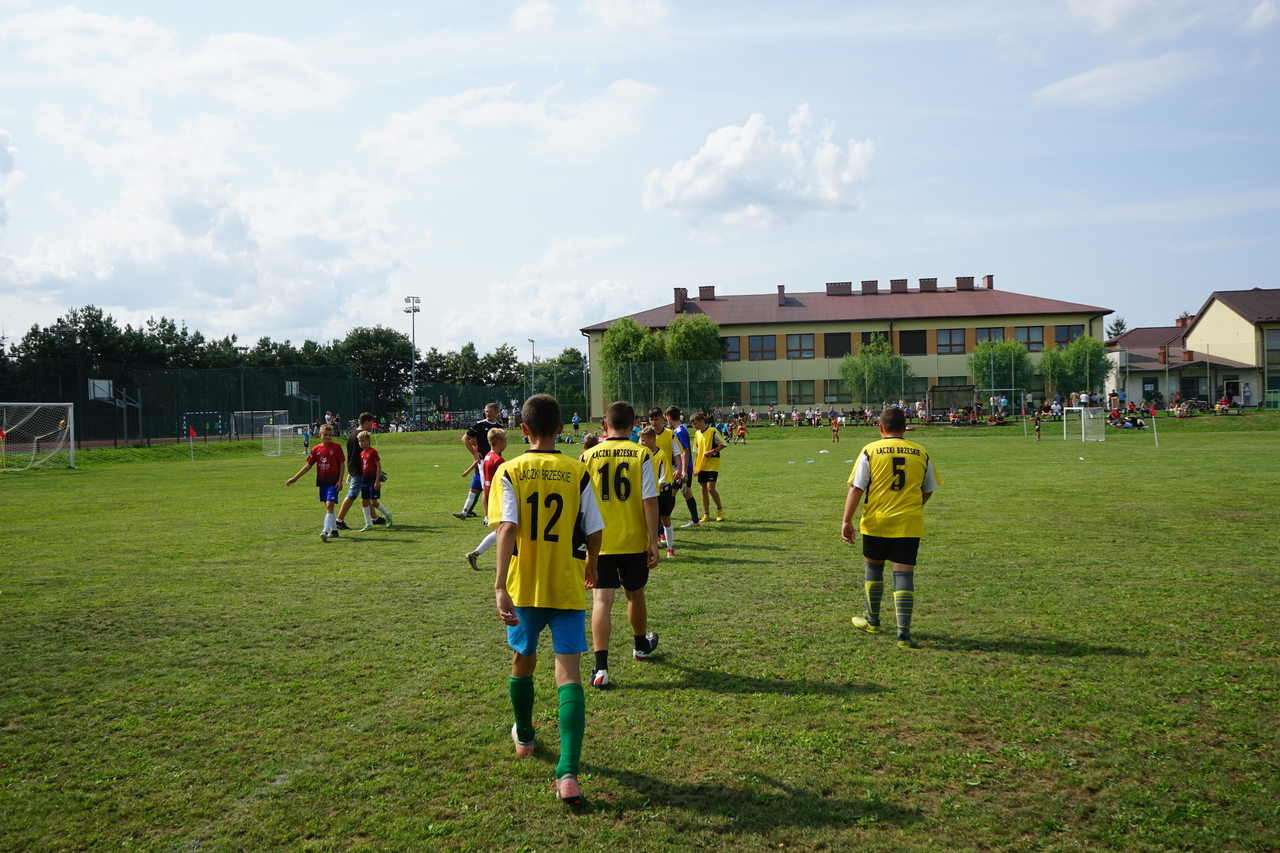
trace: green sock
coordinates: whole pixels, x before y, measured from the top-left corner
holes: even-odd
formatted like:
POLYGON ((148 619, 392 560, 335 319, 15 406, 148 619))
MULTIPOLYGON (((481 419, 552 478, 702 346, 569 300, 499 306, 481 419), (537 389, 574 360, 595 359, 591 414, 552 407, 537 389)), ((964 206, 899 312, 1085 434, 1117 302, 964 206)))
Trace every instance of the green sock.
POLYGON ((519 677, 511 676, 509 682, 509 693, 515 721, 517 728, 517 736, 524 742, 532 741, 534 737, 533 716, 533 710, 535 694, 533 676, 519 677))
POLYGON ((879 614, 883 590, 883 564, 874 564, 865 562, 865 580, 864 584, 866 604, 866 613, 869 624, 879 625, 879 614))
POLYGON ((894 571, 894 600, 897 622, 897 637, 900 641, 909 639, 914 595, 914 573, 894 571))
POLYGON ((585 727, 585 699, 582 684, 570 683, 559 687, 560 758, 556 770, 556 779, 569 775, 578 776, 580 767, 581 746, 585 727))

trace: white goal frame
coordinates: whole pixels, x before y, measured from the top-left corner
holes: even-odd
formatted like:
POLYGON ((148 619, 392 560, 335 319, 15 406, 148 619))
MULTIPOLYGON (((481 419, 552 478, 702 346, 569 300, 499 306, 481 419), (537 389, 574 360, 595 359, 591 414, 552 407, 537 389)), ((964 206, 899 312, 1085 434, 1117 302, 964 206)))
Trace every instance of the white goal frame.
POLYGON ((0 442, 0 472, 7 473, 60 465, 60 459, 65 455, 66 467, 75 468, 75 426, 74 403, 0 402, 0 430, 6 434, 0 442))
POLYGON ((268 424, 263 427, 263 456, 273 456, 305 454, 307 450, 303 435, 304 430, 309 431, 312 426, 304 424, 268 424))
POLYGON ((1064 440, 1099 441, 1106 441, 1107 415, 1107 410, 1102 408, 1088 407, 1064 407, 1063 415, 1064 440), (1077 431, 1072 429, 1073 415, 1079 420, 1079 435, 1073 435, 1077 431))

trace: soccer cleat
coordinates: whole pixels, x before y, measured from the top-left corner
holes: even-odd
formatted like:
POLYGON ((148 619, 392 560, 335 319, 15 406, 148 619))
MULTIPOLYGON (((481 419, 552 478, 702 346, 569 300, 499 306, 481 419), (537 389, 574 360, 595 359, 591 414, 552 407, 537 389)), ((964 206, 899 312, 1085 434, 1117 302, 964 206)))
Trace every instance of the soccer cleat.
POLYGON ((375 525, 382 526, 387 525, 387 519, 381 516, 378 516, 373 519, 372 523, 375 525))
POLYGON ((899 649, 918 649, 919 647, 917 643, 911 638, 899 638, 896 644, 899 649))
POLYGON ((650 632, 645 635, 649 643, 649 647, 648 651, 644 651, 633 649, 633 659, 637 661, 645 661, 649 660, 650 656, 657 648, 659 641, 658 633, 650 632))
POLYGON ((477 514, 473 511, 469 511, 465 514, 467 518, 478 518, 477 514))
POLYGON ((881 629, 878 623, 872 623, 863 616, 854 615, 851 620, 853 626, 857 629, 870 634, 877 634, 881 633, 881 629))
POLYGON ((349 527, 344 520, 340 519, 336 519, 336 525, 337 529, 341 530, 345 530, 349 529, 349 527))
POLYGON ((607 669, 594 669, 591 674, 590 684, 596 688, 603 689, 610 685, 609 675, 607 669))
MULTIPOLYGON (((393 526, 392 514, 386 512, 385 519, 385 526, 389 527, 393 526)), ((377 524, 379 520, 375 519, 374 523, 377 524)))
POLYGON ((692 521, 682 525, 682 529, 695 529, 700 527, 700 522, 696 521, 692 521))
POLYGON ((337 529, 335 529, 330 531, 329 535, 331 539, 339 538, 339 533, 337 529))
POLYGON ((322 542, 328 542, 329 537, 329 533, 327 530, 321 532, 320 537, 322 542))
POLYGON ((665 536, 660 536, 657 543, 659 548, 664 548, 668 545, 665 536))
POLYGON ((517 725, 513 723, 511 730, 511 738, 515 745, 516 751, 518 757, 528 757, 533 755, 536 747, 536 742, 532 739, 526 742, 519 740, 517 725))
POLYGON ((452 516, 460 520, 466 520, 470 515, 466 512, 456 512, 451 514, 452 516))
POLYGON ((705 523, 710 521, 710 517, 709 514, 703 514, 700 519, 700 523, 705 523))
POLYGON ((673 559, 676 557, 676 553, 674 549, 668 548, 666 551, 666 557, 669 559, 673 559))
POLYGON ((367 532, 372 531, 375 529, 372 524, 368 524, 360 528, 359 532, 367 532))
POLYGON ((470 551, 465 556, 472 569, 478 571, 480 570, 477 560, 479 555, 474 551, 470 551))
POLYGON ((556 795, 562 802, 572 806, 580 805, 584 800, 579 783, 576 777, 571 775, 566 775, 559 778, 555 784, 556 795))
POLYGON ((722 509, 718 509, 716 516, 716 521, 721 522, 725 520, 724 513, 722 509))

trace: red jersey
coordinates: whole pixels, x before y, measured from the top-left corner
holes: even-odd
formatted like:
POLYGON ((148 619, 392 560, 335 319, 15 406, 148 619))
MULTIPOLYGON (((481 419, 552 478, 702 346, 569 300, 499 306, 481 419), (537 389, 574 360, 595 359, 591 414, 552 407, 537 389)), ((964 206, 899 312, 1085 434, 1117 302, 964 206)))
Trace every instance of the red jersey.
POLYGON ((371 447, 361 451, 360 455, 361 469, 361 476, 363 481, 372 481, 379 474, 380 456, 377 450, 371 447))
POLYGON ((331 441, 327 442, 322 441, 311 449, 308 455, 308 461, 315 466, 316 474, 316 487, 322 487, 336 485, 341 477, 346 457, 340 444, 331 441))
POLYGON ((493 450, 487 453, 482 461, 482 478, 485 506, 487 505, 491 481, 499 466, 503 465, 504 459, 500 454, 493 450))

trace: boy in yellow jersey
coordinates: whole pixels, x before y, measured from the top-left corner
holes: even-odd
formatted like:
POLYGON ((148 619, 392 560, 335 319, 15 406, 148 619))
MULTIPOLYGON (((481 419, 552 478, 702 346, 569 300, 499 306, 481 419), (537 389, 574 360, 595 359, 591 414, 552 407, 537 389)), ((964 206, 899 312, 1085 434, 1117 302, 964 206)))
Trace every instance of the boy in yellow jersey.
POLYGON ((675 474, 679 460, 678 452, 679 444, 673 430, 667 428, 666 421, 662 409, 655 407, 648 411, 649 424, 653 432, 654 446, 650 451, 659 455, 663 470, 663 476, 659 478, 658 510, 660 531, 658 544, 660 548, 665 546, 667 558, 675 558, 673 528, 671 517, 675 504, 675 474))
POLYGON ((702 492, 703 515, 700 522, 709 522, 710 499, 714 499, 717 510, 716 521, 724 521, 724 513, 720 497, 716 486, 720 468, 720 453, 726 445, 725 439, 716 427, 708 422, 705 415, 701 413, 694 413, 692 420, 695 429, 694 438, 694 472, 697 476, 702 492))
POLYGON ((607 435, 600 443, 585 453, 584 458, 605 527, 601 545, 592 621, 595 661, 591 682, 597 688, 609 686, 608 651, 611 634, 611 609, 619 586, 623 587, 627 601, 627 615, 633 631, 635 661, 646 661, 658 643, 658 634, 647 631, 647 604, 644 592, 650 570, 659 563, 656 539, 658 516, 658 491, 649 450, 629 440, 636 415, 630 403, 619 401, 610 406, 605 419, 607 435))
POLYGON ((535 749, 533 718, 534 692, 533 676, 539 635, 544 627, 550 628, 555 656, 555 677, 559 699, 560 755, 556 771, 556 796, 575 806, 583 800, 578 778, 585 717, 583 689, 580 680, 580 656, 585 650, 585 589, 594 586, 603 524, 584 464, 556 450, 556 437, 564 430, 559 404, 549 395, 534 395, 523 404, 521 429, 530 442, 530 450, 498 467, 489 494, 487 518, 497 531, 495 595, 498 614, 507 627, 508 643, 514 652, 509 691, 515 721, 510 731, 519 757, 531 756, 535 749))
POLYGON ((907 423, 901 409, 889 406, 879 416, 880 440, 867 444, 861 451, 848 482, 849 490, 844 509, 841 532, 842 539, 852 545, 855 541, 853 517, 861 500, 863 509, 860 526, 863 537, 863 552, 865 563, 865 614, 852 617, 854 627, 871 634, 880 634, 879 610, 883 589, 883 571, 885 560, 892 561, 898 646, 905 649, 917 647, 910 635, 914 593, 914 570, 923 529, 923 507, 941 482, 924 447, 903 438, 907 423))

